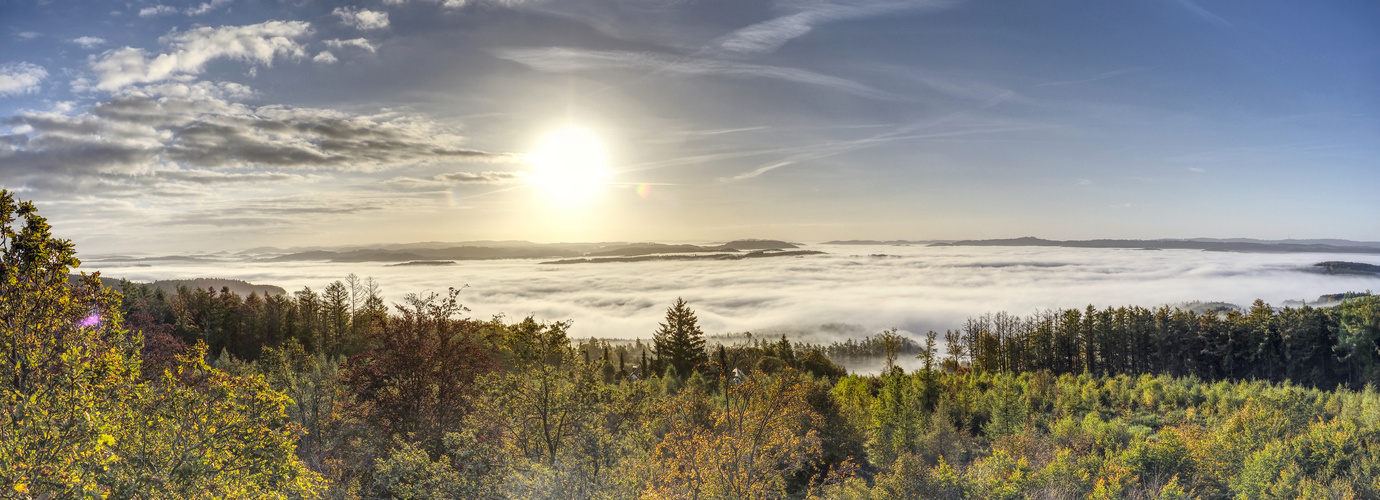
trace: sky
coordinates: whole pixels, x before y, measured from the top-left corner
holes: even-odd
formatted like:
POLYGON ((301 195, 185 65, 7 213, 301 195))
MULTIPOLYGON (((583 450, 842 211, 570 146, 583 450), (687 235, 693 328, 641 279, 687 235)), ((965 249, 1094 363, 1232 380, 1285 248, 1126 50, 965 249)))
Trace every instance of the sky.
POLYGON ((1033 236, 1058 239, 1230 237, 1380 239, 1380 18, 1380 4, 1372 1, 1058 0, 377 0, 354 2, 247 0, 93 2, 0 0, 0 186, 36 202, 59 234, 87 252, 182 251, 426 241, 720 241, 751 237, 813 242, 838 239, 955 239, 1033 236))

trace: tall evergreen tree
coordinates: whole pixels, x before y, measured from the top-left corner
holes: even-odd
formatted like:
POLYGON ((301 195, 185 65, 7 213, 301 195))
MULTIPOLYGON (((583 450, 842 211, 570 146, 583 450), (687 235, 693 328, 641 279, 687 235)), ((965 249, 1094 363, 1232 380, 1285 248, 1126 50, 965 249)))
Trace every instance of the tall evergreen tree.
POLYGON ((696 316, 683 299, 678 298, 675 304, 668 308, 666 315, 666 322, 661 324, 653 339, 655 352, 662 361, 675 367, 677 374, 688 374, 698 365, 707 361, 704 336, 697 324, 696 316))

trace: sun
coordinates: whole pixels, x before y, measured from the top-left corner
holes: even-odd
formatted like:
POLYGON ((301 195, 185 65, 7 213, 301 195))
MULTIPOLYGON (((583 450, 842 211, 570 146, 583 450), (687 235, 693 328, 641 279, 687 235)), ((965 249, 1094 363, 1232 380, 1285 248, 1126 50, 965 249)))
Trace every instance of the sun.
POLYGON ((526 161, 532 166, 529 181, 547 199, 561 205, 574 204, 587 201, 603 187, 611 173, 608 166, 608 158, 602 141, 593 133, 587 129, 579 127, 569 127, 555 132, 545 138, 538 148, 527 156, 526 161))

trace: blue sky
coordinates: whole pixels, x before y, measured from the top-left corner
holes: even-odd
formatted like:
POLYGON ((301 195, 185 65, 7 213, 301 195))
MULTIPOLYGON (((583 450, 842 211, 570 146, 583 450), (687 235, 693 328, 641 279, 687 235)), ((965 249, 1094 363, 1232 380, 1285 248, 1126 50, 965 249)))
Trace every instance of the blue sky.
POLYGON ((355 3, 257 0, 86 2, 0 2, 0 185, 38 202, 60 232, 86 250, 148 252, 277 246, 500 239, 544 241, 790 239, 1120 238, 1237 237, 1380 239, 1380 28, 1380 5, 1374 2, 803 0, 378 0, 355 3), (578 200, 553 191, 533 157, 569 126, 588 132, 605 159, 578 200))

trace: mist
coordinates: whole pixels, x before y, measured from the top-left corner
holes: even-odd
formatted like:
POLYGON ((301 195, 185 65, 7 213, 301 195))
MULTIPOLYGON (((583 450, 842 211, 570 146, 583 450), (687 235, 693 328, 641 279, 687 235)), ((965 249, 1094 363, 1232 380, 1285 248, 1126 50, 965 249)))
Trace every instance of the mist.
MULTIPOLYGON (((1287 300, 1315 300, 1323 294, 1376 289, 1380 282, 1376 276, 1329 275, 1305 271, 1311 264, 1338 258, 1328 254, 1266 254, 1165 250, 1084 249, 1032 247, 959 247, 810 245, 804 248, 826 251, 823 255, 732 261, 679 261, 549 265, 526 259, 467 261, 443 267, 388 266, 383 263, 294 262, 289 265, 230 256, 194 260, 135 260, 85 256, 80 271, 102 271, 103 276, 144 282, 160 279, 227 278, 281 286, 293 292, 308 286, 317 291, 351 273, 377 280, 387 301, 398 302, 408 293, 443 292, 450 287, 465 287, 460 296, 473 318, 484 319, 501 314, 513 321, 530 315, 541 321, 574 321, 569 334, 574 338, 650 338, 669 305, 679 296, 687 300, 698 314, 701 327, 708 334, 742 332, 819 343, 870 334, 894 327, 907 334, 958 328, 967 317, 1000 311, 1023 315, 1046 309, 1136 305, 1147 307, 1201 300, 1223 301, 1246 307, 1257 297, 1279 307, 1287 300)), ((1380 265, 1380 255, 1348 255, 1346 260, 1380 265)))

